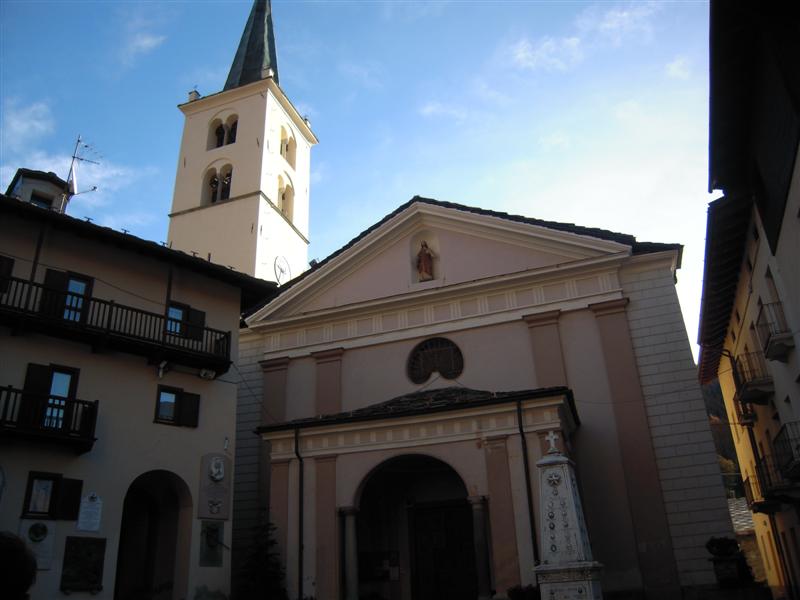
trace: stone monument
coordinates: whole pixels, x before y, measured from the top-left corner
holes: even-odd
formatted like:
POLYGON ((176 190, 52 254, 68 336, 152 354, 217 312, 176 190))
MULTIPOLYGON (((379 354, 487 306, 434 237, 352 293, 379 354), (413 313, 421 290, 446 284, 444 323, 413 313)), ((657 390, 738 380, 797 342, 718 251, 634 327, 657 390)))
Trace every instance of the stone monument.
POLYGON ((549 442, 549 448, 546 455, 536 463, 539 473, 541 524, 541 562, 535 570, 542 600, 603 600, 599 577, 602 565, 593 559, 572 461, 559 451, 556 442, 559 436, 552 430, 545 439, 549 442))

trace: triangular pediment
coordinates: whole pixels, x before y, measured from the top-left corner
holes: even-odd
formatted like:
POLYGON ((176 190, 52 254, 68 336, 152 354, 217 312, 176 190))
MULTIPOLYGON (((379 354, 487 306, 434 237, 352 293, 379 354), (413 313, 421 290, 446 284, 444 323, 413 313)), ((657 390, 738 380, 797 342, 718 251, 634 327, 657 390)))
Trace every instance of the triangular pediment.
POLYGON ((251 316, 247 323, 254 325, 261 321, 310 314, 377 301, 423 293, 484 280, 500 279, 528 272, 547 271, 594 262, 605 257, 626 256, 631 253, 631 245, 615 239, 605 239, 568 230, 568 225, 558 229, 520 218, 435 202, 412 201, 327 259, 315 269, 292 282, 280 295, 251 316), (434 278, 428 280, 420 271, 418 259, 424 243, 430 253, 434 278))

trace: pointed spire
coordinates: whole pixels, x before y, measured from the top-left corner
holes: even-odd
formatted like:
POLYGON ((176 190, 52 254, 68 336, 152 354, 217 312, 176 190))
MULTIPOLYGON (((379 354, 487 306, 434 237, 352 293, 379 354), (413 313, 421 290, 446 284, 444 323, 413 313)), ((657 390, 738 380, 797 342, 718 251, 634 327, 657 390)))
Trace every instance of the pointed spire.
POLYGON ((272 71, 272 79, 278 84, 278 75, 277 58, 271 12, 271 0, 255 0, 246 25, 225 85, 224 90, 233 89, 268 77, 268 69, 272 71))

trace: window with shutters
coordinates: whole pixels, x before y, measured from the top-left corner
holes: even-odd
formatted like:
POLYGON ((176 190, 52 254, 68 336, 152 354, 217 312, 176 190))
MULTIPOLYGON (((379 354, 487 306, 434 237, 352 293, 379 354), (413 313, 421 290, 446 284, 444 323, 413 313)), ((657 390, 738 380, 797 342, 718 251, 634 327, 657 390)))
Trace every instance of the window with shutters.
POLYGON ((70 520, 77 520, 78 516, 83 480, 64 478, 61 474, 31 471, 29 473, 22 513, 22 518, 70 520))
POLYGON ((169 335, 183 337, 192 340, 202 341, 204 336, 205 322, 205 312, 193 308, 186 304, 178 302, 171 302, 167 308, 166 331, 169 335))
POLYGON ((47 269, 39 307, 39 311, 47 316, 75 322, 85 322, 92 292, 93 282, 92 278, 78 273, 47 269))
POLYGON ((180 388, 165 386, 159 386, 157 395, 154 422, 178 426, 191 427, 198 427, 200 395, 186 392, 180 388))
POLYGON ((70 430, 76 417, 73 402, 77 394, 79 370, 71 367, 56 365, 42 365, 30 363, 27 369, 19 418, 21 423, 53 432, 70 430))

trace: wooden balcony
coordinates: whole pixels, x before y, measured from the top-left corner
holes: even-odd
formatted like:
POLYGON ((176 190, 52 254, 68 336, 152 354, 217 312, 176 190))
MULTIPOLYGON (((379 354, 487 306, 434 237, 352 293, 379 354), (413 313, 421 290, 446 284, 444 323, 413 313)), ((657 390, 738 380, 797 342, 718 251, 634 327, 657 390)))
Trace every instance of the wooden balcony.
POLYGON ((98 401, 86 401, 73 398, 36 394, 8 386, 0 389, 0 438, 12 439, 13 438, 51 443, 69 448, 78 453, 90 451, 96 439, 94 435, 98 411, 98 401))
POLYGON ((216 376, 226 372, 230 366, 231 333, 200 326, 189 322, 166 318, 163 314, 154 313, 99 298, 79 296, 70 292, 51 289, 40 284, 17 278, 1 278, 0 283, 0 323, 11 327, 14 333, 32 331, 91 344, 94 351, 113 350, 145 356, 152 365, 165 361, 208 370, 216 376))
POLYGON ((781 301, 762 305, 756 321, 757 332, 766 358, 772 360, 786 361, 788 354, 795 344, 791 331, 787 324, 781 301))
POLYGON ((745 479, 744 484, 748 504, 753 512, 772 513, 779 509, 782 503, 794 504, 800 501, 800 483, 786 477, 780 467, 779 460, 772 456, 763 456, 756 462, 756 476, 745 479))
POLYGON ((794 481, 800 481, 800 421, 787 422, 783 425, 773 441, 778 467, 783 475, 787 478, 794 481))
POLYGON ((769 398, 774 392, 774 387, 772 377, 767 367, 763 354, 759 352, 751 352, 745 354, 741 354, 736 357, 733 373, 736 389, 736 399, 742 403, 766 404, 769 398))

